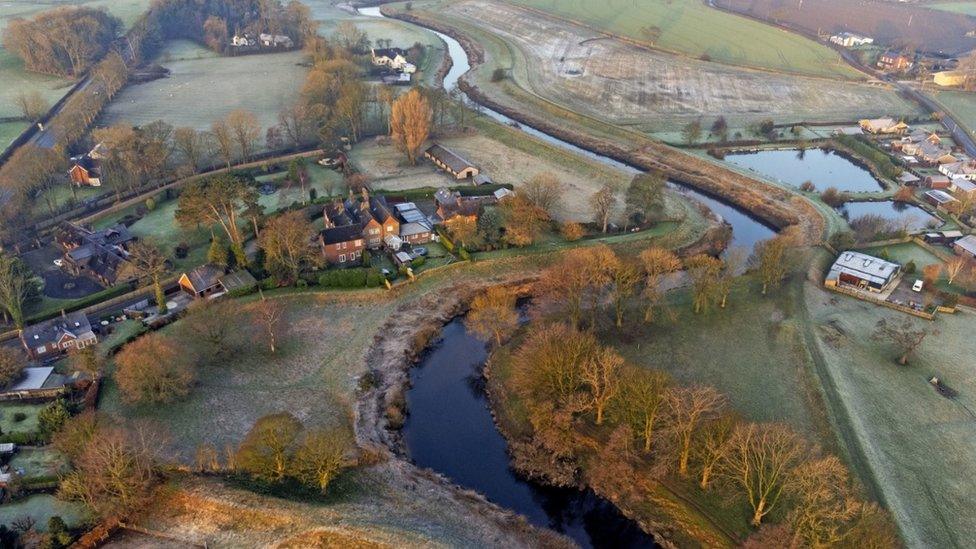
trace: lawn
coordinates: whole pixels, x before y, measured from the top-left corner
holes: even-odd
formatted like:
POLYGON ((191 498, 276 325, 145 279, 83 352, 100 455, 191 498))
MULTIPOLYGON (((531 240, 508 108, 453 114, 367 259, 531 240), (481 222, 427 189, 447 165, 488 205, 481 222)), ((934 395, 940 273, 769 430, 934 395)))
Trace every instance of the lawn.
POLYGON ((833 50, 799 35, 783 31, 767 25, 710 8, 701 0, 681 0, 636 2, 629 0, 512 0, 517 4, 544 11, 592 26, 602 31, 623 36, 664 49, 698 58, 704 56, 719 62, 779 71, 835 78, 859 78, 859 74, 843 62, 833 50), (644 29, 657 26, 660 36, 651 42, 644 29))
POLYGON ((12 143, 14 139, 22 133, 28 126, 27 122, 19 121, 15 121, 11 122, 0 122, 0 151, 12 143))
POLYGON ((967 127, 971 131, 976 128, 976 93, 960 91, 940 91, 932 95, 963 125, 967 127))
POLYGON ((0 505, 0 524, 10 525, 13 520, 28 516, 34 519, 36 529, 42 532, 46 532, 48 520, 53 516, 60 516, 70 528, 81 526, 88 522, 89 518, 82 505, 78 503, 64 502, 56 499, 52 494, 35 494, 22 499, 0 505))
POLYGON ((880 318, 899 322, 908 317, 900 313, 825 291, 817 285, 809 284, 805 294, 818 350, 823 356, 830 402, 843 413, 838 428, 844 437, 860 448, 866 470, 898 523, 906 547, 971 547, 976 545, 976 516, 972 512, 972 495, 976 490, 976 443, 972 433, 976 394, 973 357, 976 352, 976 338, 972 338, 973 314, 939 315, 933 323, 914 319, 915 324, 940 333, 929 336, 906 367, 896 364, 897 351, 887 344, 872 339, 875 324, 880 318), (927 381, 934 375, 959 394, 952 399, 941 396, 927 381))
POLYGON ((291 206, 295 202, 300 202, 304 199, 308 199, 308 193, 311 189, 315 189, 318 197, 325 197, 331 194, 344 195, 343 177, 339 171, 325 168, 312 161, 306 165, 309 181, 306 185, 304 197, 300 184, 289 185, 284 181, 287 175, 285 171, 256 177, 256 180, 262 183, 272 182, 279 186, 277 192, 269 195, 261 195, 258 201, 265 209, 265 213, 269 214, 291 206))
POLYGON ((15 470, 23 470, 25 479, 44 477, 50 478, 66 472, 68 467, 64 456, 51 446, 38 448, 19 448, 10 462, 11 468, 15 470))
MULTIPOLYGON (((924 248, 913 242, 907 242, 907 243, 864 249, 863 252, 878 257, 887 257, 892 261, 905 266, 909 261, 913 261, 916 265, 919 276, 923 268, 928 265, 942 263, 942 260, 924 248)), ((947 249, 945 253, 951 253, 947 249)))
POLYGON ((47 404, 19 404, 7 402, 0 404, 0 433, 9 433, 18 432, 29 433, 35 431, 38 426, 38 414, 47 404), (19 413, 26 414, 26 418, 21 421, 16 421, 14 416, 19 413))

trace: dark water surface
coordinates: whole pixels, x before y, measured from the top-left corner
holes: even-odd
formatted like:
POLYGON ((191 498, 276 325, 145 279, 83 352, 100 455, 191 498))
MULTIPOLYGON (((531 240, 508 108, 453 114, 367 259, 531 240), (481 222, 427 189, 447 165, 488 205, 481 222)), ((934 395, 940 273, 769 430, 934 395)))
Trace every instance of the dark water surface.
POLYGON ((909 231, 917 231, 928 227, 929 223, 935 223, 937 227, 944 222, 937 217, 932 215, 923 209, 915 205, 890 201, 878 201, 876 202, 850 202, 843 205, 839 210, 844 217, 849 221, 865 215, 878 215, 893 222, 899 227, 903 225, 909 231))
POLYGON ((725 156, 726 161, 749 169, 766 177, 798 187, 806 181, 811 181, 820 192, 832 186, 841 191, 854 192, 878 192, 884 189, 867 168, 860 166, 834 151, 818 149, 808 149, 802 152, 798 150, 772 150, 742 153, 732 153, 725 156))
POLYGON ((506 442, 495 426, 488 404, 481 372, 487 357, 486 345, 467 331, 461 317, 444 326, 441 338, 410 373, 411 388, 407 394, 408 418, 402 431, 413 463, 443 474, 458 484, 478 491, 495 503, 525 516, 532 524, 564 533, 583 547, 609 548, 656 547, 652 537, 644 532, 632 521, 623 516, 615 506, 588 490, 550 488, 520 479, 509 466, 506 442))

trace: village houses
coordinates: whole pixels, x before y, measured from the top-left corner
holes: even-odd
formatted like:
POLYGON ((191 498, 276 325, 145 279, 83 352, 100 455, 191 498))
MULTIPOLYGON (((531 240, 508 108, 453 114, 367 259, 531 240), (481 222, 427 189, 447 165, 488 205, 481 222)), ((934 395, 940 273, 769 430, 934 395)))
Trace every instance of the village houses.
POLYGON ((859 120, 859 125, 865 132, 873 134, 903 134, 908 130, 909 126, 905 122, 885 117, 887 118, 867 119, 859 120))
POLYGON ((109 287, 117 283, 138 278, 140 272, 128 261, 128 246, 136 239, 122 223, 96 231, 66 222, 61 224, 55 234, 55 242, 63 249, 62 268, 74 276, 84 276, 93 279, 105 287, 109 287))
POLYGON ((976 180, 976 164, 972 161, 958 161, 951 163, 943 164, 939 166, 939 172, 951 179, 956 179, 960 178, 970 180, 976 180))
POLYGON ((976 260, 976 235, 969 235, 957 240, 953 244, 953 249, 956 254, 970 260, 976 260))
POLYGON ((20 334, 21 343, 31 359, 38 360, 58 355, 71 349, 80 349, 97 343, 97 338, 86 315, 80 312, 64 313, 57 317, 24 328, 20 334))
POLYGON ((371 48, 371 58, 374 66, 384 66, 402 73, 411 74, 416 72, 416 67, 408 61, 406 51, 399 48, 371 48))
POLYGON ((878 57, 876 64, 877 68, 887 71, 898 72, 907 70, 911 68, 913 64, 912 60, 908 57, 904 55, 889 52, 885 52, 878 57))
POLYGON ((190 271, 183 273, 178 280, 178 284, 181 290, 194 298, 215 298, 237 290, 248 288, 254 288, 257 284, 257 280, 246 269, 242 269, 228 273, 226 267, 210 264, 204 264, 190 271))
POLYGON ((435 200, 436 210, 433 220, 435 224, 441 224, 460 216, 476 220, 484 206, 493 204, 498 201, 494 195, 482 196, 462 196, 460 192, 442 188, 435 193, 435 200))

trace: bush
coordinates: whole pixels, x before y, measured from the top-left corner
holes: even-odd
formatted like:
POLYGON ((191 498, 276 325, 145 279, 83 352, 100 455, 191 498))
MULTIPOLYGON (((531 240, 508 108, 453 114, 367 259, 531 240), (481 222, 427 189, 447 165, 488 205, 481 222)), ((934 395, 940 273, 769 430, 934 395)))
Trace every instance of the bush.
POLYGON ((839 207, 849 200, 849 196, 845 193, 840 192, 834 187, 830 187, 822 192, 820 196, 823 202, 832 207, 839 207))
POLYGON ((564 239, 570 242, 576 241, 582 238, 585 232, 583 227, 580 223, 570 222, 562 225, 560 231, 564 239))
POLYGON ((500 67, 493 70, 491 77, 491 82, 500 82, 506 78, 506 70, 500 67))
POLYGON ((20 412, 16 412, 13 416, 13 421, 16 422, 20 422, 24 421, 27 417, 26 413, 20 412))
POLYGON ((367 268, 371 267, 371 256, 368 250, 364 250, 361 259, 362 263, 362 267, 367 268))
POLYGON ((461 260, 466 261, 470 261, 471 259, 470 255, 466 248, 462 247, 460 247, 458 251, 458 254, 461 260))
POLYGON ((917 268, 916 264, 912 259, 905 264, 903 269, 906 274, 912 274, 916 272, 917 268))
POLYGON ((413 268, 415 270, 424 265, 426 260, 425 257, 421 256, 416 258, 411 261, 411 265, 413 268))
POLYGON ((800 190, 806 192, 816 192, 816 188, 812 181, 807 181, 803 182, 800 186, 800 190))
POLYGON ((155 210, 156 206, 156 202, 154 198, 150 197, 145 200, 144 204, 147 210, 147 211, 151 211, 155 210))
POLYGON ((175 247, 174 254, 177 259, 184 259, 188 256, 189 250, 189 246, 186 242, 181 242, 175 247))
MULTIPOLYGON (((376 271, 359 268, 351 268, 349 269, 339 269, 327 271, 319 277, 319 284, 324 287, 341 288, 347 288, 366 287, 368 283, 368 274, 376 271)), ((375 276, 379 276, 379 280, 373 279, 376 285, 382 284, 382 278, 377 271, 375 276)))
POLYGON ((368 271, 366 278, 366 286, 371 288, 375 287, 379 287, 383 285, 384 278, 380 272, 376 269, 372 269, 368 271))
POLYGON ((305 279, 301 278, 299 278, 296 282, 295 284, 296 288, 300 289, 304 289, 308 287, 308 283, 305 279))
POLYGON ((265 290, 270 290, 274 289, 278 287, 278 282, 276 278, 272 277, 264 278, 260 283, 261 288, 265 290))
POLYGON ((448 251, 453 253, 455 250, 455 245, 449 237, 443 227, 438 226, 436 230, 440 238, 440 242, 448 251))
POLYGON ((309 189, 309 201, 314 202, 317 198, 318 196, 317 191, 314 187, 309 189))

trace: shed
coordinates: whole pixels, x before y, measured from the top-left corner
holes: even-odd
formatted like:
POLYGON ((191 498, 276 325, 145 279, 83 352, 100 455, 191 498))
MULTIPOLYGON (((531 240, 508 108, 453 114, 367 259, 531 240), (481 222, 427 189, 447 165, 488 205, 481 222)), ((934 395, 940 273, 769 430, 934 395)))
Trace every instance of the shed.
POLYGON ((455 152, 439 144, 434 144, 424 152, 424 156, 440 168, 445 171, 455 176, 456 179, 460 179, 473 178, 479 174, 479 170, 476 166, 465 159, 455 152))
POLYGON ((411 265, 412 259, 410 255, 405 252, 401 251, 394 254, 394 260, 398 266, 407 266, 411 265))
POLYGON ((908 171, 903 171, 897 178, 900 183, 904 185, 911 186, 917 186, 921 183, 921 178, 914 174, 908 171))
POLYGON ((832 266, 824 283, 829 286, 847 285, 871 291, 883 291, 895 280, 901 269, 900 265, 862 253, 851 251, 846 251, 841 253, 832 266))
POLYGON ((188 272, 182 274, 178 281, 180 288, 197 299, 218 292, 220 285, 220 278, 224 275, 225 269, 220 266, 212 264, 205 264, 195 268, 188 272))
POLYGON ((976 259, 976 235, 967 235, 953 243, 953 249, 956 254, 969 259, 976 259))

